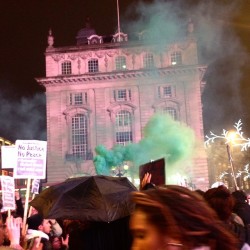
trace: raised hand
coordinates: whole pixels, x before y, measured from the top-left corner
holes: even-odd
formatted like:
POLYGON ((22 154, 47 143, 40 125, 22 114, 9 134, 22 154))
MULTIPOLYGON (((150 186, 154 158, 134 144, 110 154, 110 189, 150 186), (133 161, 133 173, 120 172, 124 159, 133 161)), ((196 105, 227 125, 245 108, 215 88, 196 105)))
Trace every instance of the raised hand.
POLYGON ((20 237, 21 233, 22 219, 21 217, 15 218, 12 217, 14 216, 9 216, 11 217, 7 217, 6 221, 6 225, 8 230, 9 239, 11 243, 10 246, 15 246, 15 248, 19 247, 19 249, 22 249, 20 245, 20 237))
POLYGON ((147 172, 147 174, 146 172, 140 184, 140 190, 142 190, 146 185, 146 184, 150 183, 152 175, 151 174, 147 172))

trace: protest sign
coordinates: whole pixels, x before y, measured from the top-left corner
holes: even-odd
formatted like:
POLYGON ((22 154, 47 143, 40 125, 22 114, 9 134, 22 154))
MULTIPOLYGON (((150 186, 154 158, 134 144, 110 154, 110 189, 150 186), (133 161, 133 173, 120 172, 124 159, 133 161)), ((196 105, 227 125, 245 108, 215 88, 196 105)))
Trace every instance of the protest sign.
POLYGON ((47 146, 47 142, 45 141, 31 140, 17 140, 15 144, 16 145, 17 161, 17 165, 15 169, 14 170, 14 177, 22 179, 22 178, 41 179, 45 179, 46 175, 46 166, 47 146))
POLYGON ((38 194, 39 193, 40 181, 39 179, 34 179, 32 183, 31 193, 36 194, 38 194))
POLYGON ((149 162, 140 166, 139 169, 139 176, 141 181, 146 173, 148 173, 152 175, 151 180, 152 183, 158 186, 159 185, 164 185, 165 183, 165 159, 163 158, 157 160, 149 162))
POLYGON ((9 176, 1 176, 1 180, 2 194, 3 210, 9 210, 7 209, 14 210, 15 208, 15 189, 14 178, 9 176))
POLYGON ((12 146, 1 146, 1 155, 2 169, 7 169, 12 168, 12 169, 16 167, 17 163, 17 158, 16 149, 15 145, 10 145, 12 146))

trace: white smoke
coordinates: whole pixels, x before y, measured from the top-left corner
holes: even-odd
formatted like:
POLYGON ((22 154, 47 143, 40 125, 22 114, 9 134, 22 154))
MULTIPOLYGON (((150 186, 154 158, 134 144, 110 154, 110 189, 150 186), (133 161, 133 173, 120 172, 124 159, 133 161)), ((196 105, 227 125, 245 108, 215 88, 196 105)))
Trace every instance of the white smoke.
POLYGON ((0 136, 5 138, 14 142, 16 139, 31 140, 46 140, 46 114, 45 94, 38 93, 31 97, 23 97, 18 100, 13 100, 5 98, 1 93, 0 98, 0 112, 1 116, 0 123, 0 136))

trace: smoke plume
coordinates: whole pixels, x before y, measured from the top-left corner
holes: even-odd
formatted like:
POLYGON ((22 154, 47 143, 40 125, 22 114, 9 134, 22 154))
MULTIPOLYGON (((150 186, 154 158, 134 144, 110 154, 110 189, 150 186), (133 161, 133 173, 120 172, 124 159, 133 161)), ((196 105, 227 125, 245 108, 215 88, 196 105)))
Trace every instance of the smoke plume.
POLYGON ((192 157, 195 141, 195 137, 193 131, 185 125, 171 119, 168 115, 160 114, 155 114, 148 122, 144 129, 144 138, 138 143, 133 143, 126 146, 122 146, 118 145, 110 150, 106 149, 106 147, 102 145, 98 145, 96 148, 96 156, 94 160, 95 167, 98 174, 103 174, 108 175, 112 167, 121 165, 126 161, 133 162, 133 168, 130 170, 138 174, 138 166, 147 162, 161 158, 165 158, 168 167, 182 160, 192 157))
POLYGON ((207 65, 208 69, 204 79, 206 83, 202 98, 203 104, 203 115, 205 131, 221 129, 230 125, 241 118, 243 110, 240 91, 243 74, 243 67, 247 61, 247 54, 239 36, 237 35, 235 21, 241 14, 244 1, 209 1, 195 0, 191 1, 183 0, 172 0, 167 1, 161 0, 145 1, 136 2, 128 8, 121 22, 123 28, 131 37, 136 36, 142 31, 147 30, 152 39, 151 42, 158 43, 159 52, 165 42, 172 42, 185 39, 187 32, 187 23, 191 19, 194 25, 194 33, 198 43, 198 50, 199 64, 207 65))

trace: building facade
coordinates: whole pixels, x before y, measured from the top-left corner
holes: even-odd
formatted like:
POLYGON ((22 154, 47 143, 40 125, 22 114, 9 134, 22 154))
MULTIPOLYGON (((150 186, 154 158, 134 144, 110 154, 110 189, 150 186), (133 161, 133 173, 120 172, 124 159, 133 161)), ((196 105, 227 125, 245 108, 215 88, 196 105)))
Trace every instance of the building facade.
POLYGON ((168 113, 176 120, 186 124, 194 130, 197 139, 197 153, 193 160, 192 167, 188 166, 188 172, 196 188, 208 188, 208 172, 207 161, 203 146, 203 127, 201 97, 202 87, 202 77, 207 67, 198 64, 197 43, 191 26, 188 30, 186 37, 180 41, 166 44, 152 40, 147 40, 147 32, 140 33, 137 41, 130 41, 125 33, 116 33, 107 43, 107 39, 87 30, 82 30, 78 33, 76 45, 65 47, 54 47, 52 31, 48 37, 48 46, 45 53, 46 69, 46 76, 35 79, 46 88, 48 157, 47 168, 47 184, 51 184, 59 182, 79 173, 84 174, 95 175, 95 169, 93 163, 94 150, 96 146, 101 144, 110 149, 116 144, 138 143, 143 137, 143 129, 154 113, 159 112, 168 113))

